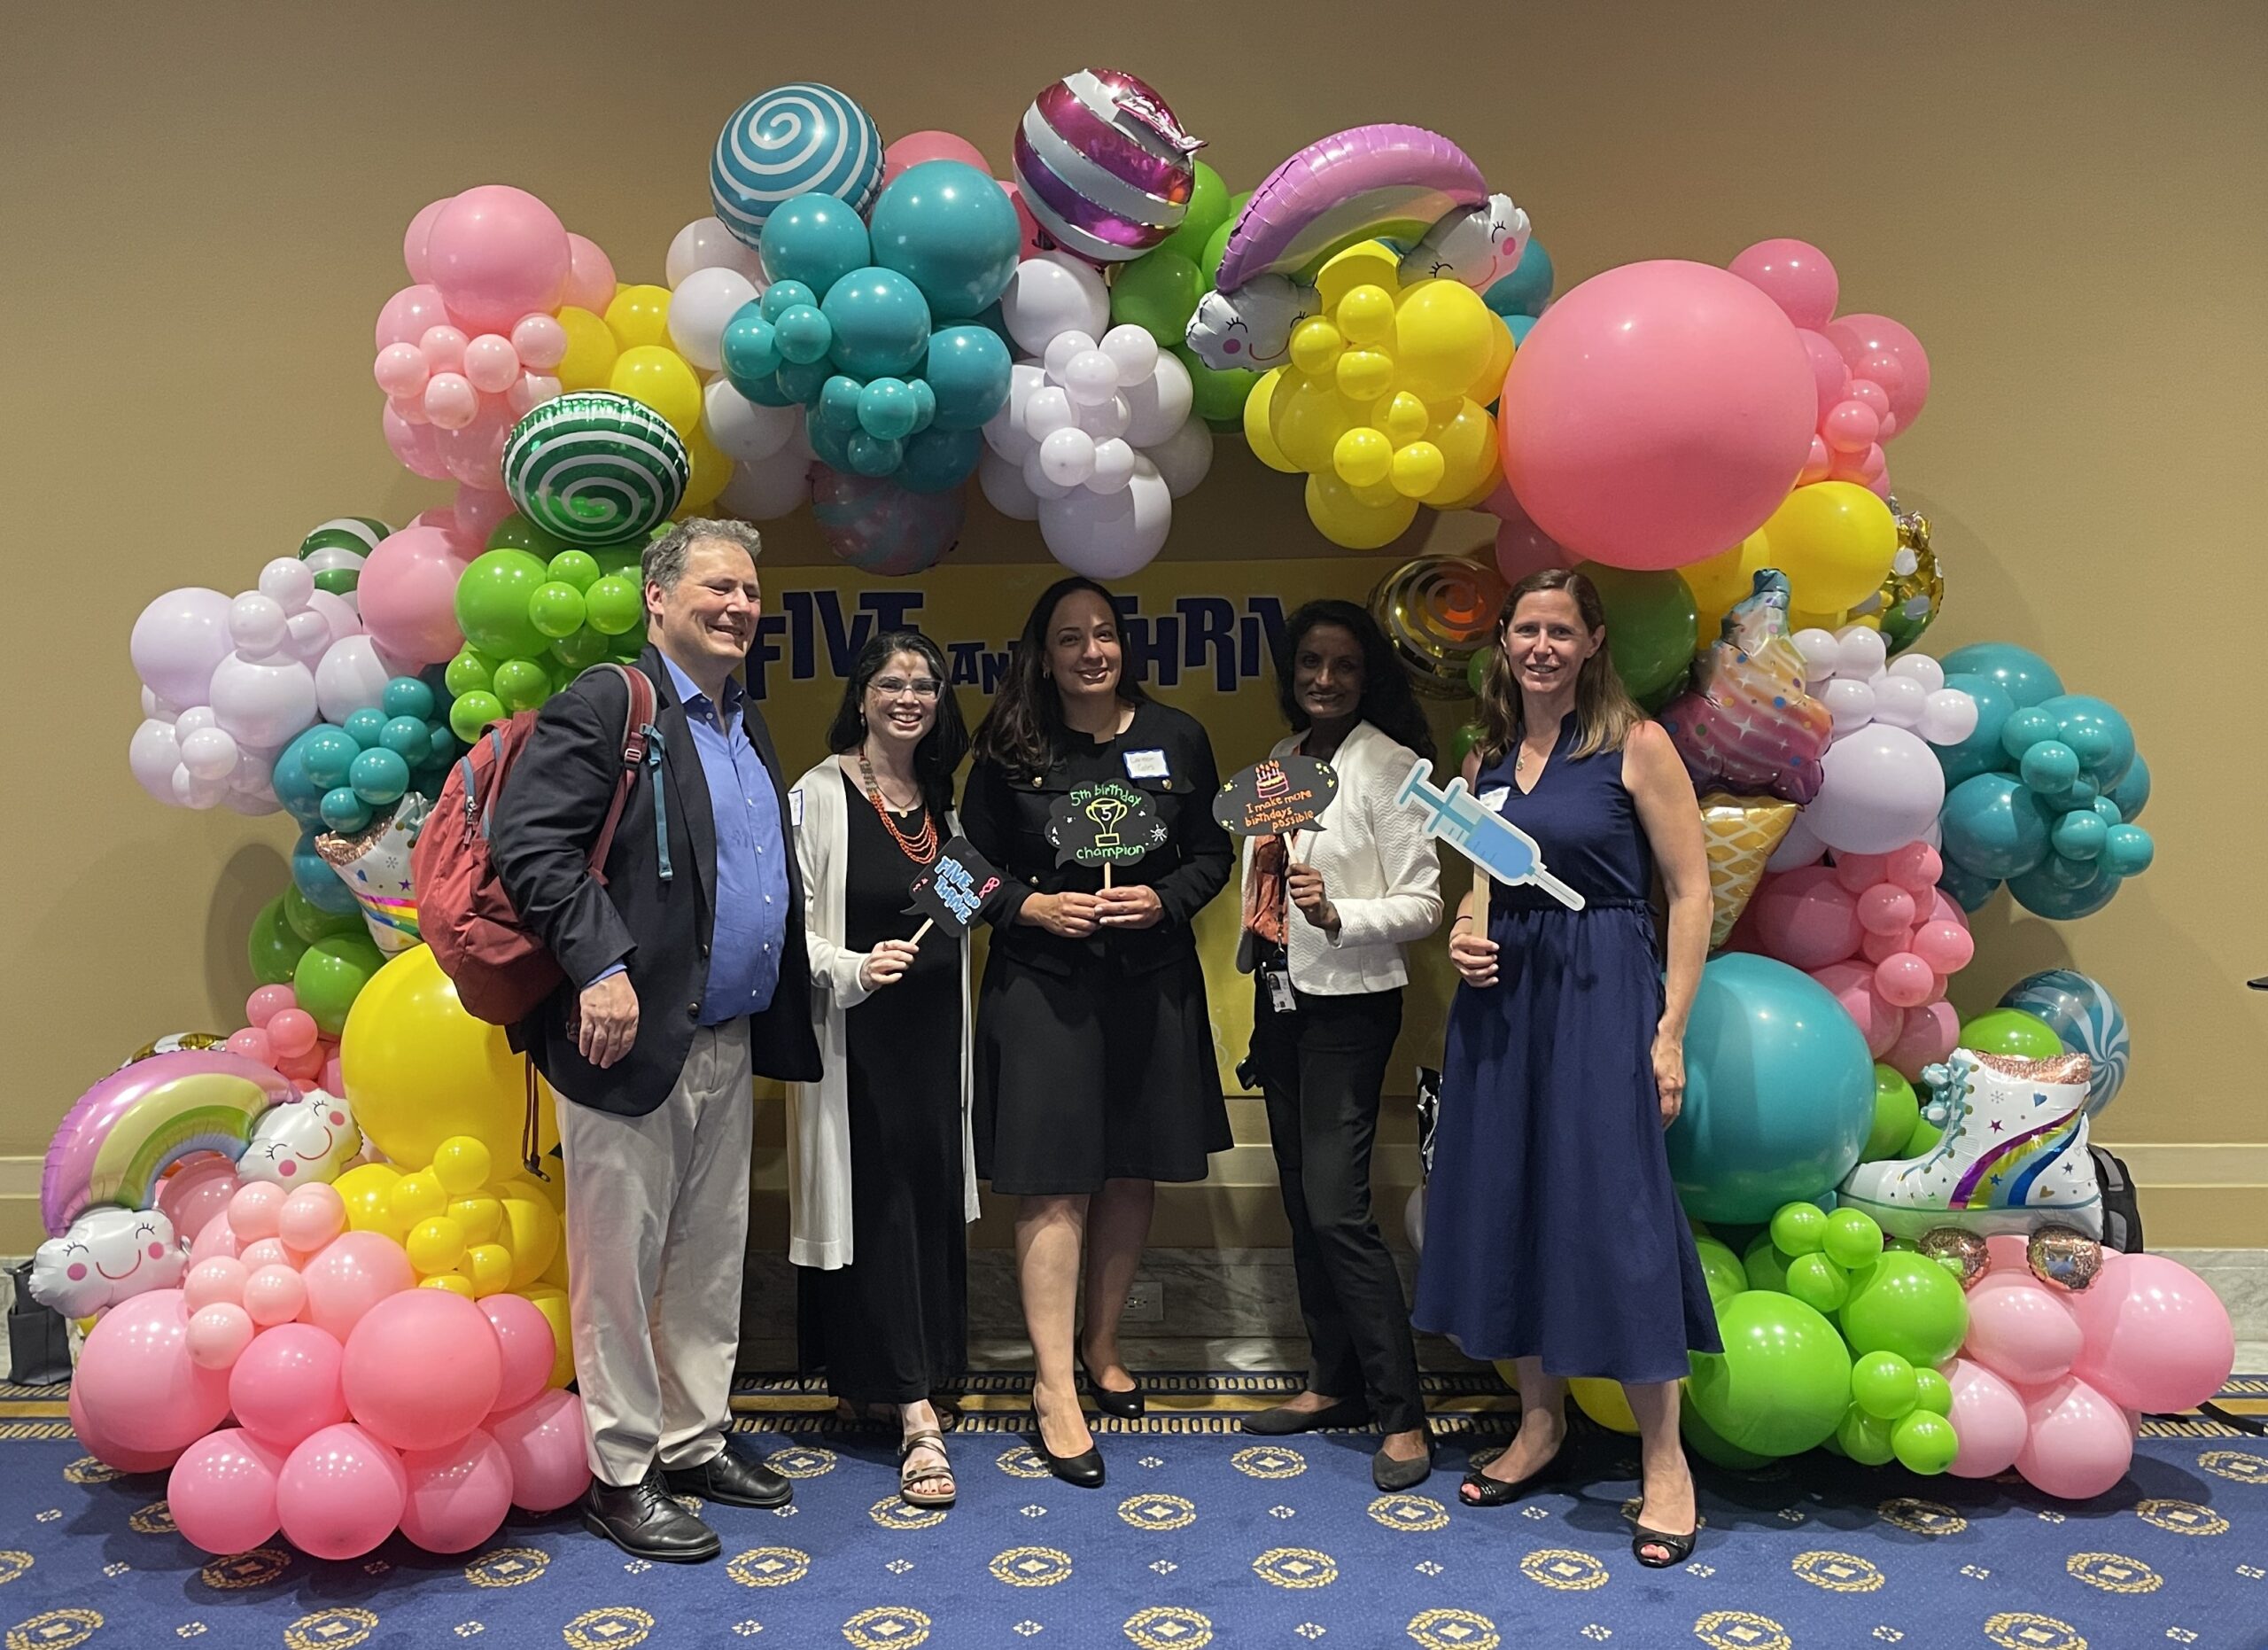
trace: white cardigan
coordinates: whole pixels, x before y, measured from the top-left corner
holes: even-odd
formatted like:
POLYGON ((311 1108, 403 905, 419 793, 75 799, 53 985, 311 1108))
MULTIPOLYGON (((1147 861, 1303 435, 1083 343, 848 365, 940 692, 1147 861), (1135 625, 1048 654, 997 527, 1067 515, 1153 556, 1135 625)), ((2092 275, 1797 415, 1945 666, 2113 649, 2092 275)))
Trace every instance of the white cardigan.
MULTIPOLYGON (((823 1073, 817 1084, 788 1084, 787 1140, 790 1211, 789 1260, 796 1265, 833 1271, 853 1262, 852 1188, 848 1112, 846 1012, 873 994, 858 979, 868 953, 844 946, 848 827, 843 769, 831 756, 807 772, 791 790, 790 809, 805 898, 805 934, 812 989, 812 1014, 822 1055, 823 1073)), ((965 1219, 974 1221, 981 1213, 969 1120, 973 1047, 968 1004, 968 945, 959 939, 962 999, 960 1062, 965 1219)), ((958 821, 948 816, 948 830, 958 833, 958 821)), ((942 943, 934 932, 924 945, 942 943)))
MULTIPOLYGON (((1410 977, 1402 947, 1433 934, 1442 915, 1438 852, 1418 813, 1395 802, 1396 792, 1418 755, 1365 720, 1350 730, 1330 762, 1339 783, 1316 829, 1294 833, 1290 846, 1295 857, 1320 871, 1341 925, 1334 939, 1287 903, 1285 922, 1290 977, 1296 990, 1314 995, 1347 995, 1402 987, 1410 977)), ((1254 949, 1248 934, 1239 945, 1238 967, 1251 972, 1254 949)), ((1271 759, 1296 751, 1301 735, 1295 734, 1277 742, 1271 759)), ((1244 877, 1252 876, 1254 842, 1247 838, 1243 852, 1244 877)))

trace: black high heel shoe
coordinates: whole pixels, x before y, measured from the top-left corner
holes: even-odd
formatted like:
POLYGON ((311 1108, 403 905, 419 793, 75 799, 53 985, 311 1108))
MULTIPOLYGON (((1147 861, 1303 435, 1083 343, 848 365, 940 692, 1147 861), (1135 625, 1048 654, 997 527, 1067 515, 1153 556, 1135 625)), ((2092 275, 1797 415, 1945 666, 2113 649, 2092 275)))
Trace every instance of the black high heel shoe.
POLYGON ((1568 1450, 1567 1438, 1564 1437, 1550 1457, 1528 1475, 1515 1481, 1503 1481, 1486 1475, 1485 1465, 1472 1467, 1464 1476, 1463 1483, 1472 1488, 1475 1493, 1471 1498, 1459 1494, 1461 1505, 1480 1507, 1503 1506, 1527 1496, 1534 1486, 1557 1472, 1568 1450))
POLYGON ((1089 1366, 1082 1348, 1076 1351, 1077 1366, 1098 1409, 1104 1413, 1123 1420, 1138 1420, 1146 1413, 1146 1396, 1138 1378, 1133 1387, 1122 1390, 1105 1388, 1089 1366))
POLYGON ((1057 1455, 1047 1447, 1036 1399, 1029 1445, 1055 1477, 1076 1487, 1091 1489, 1101 1487, 1105 1481, 1105 1464, 1098 1446, 1091 1443, 1086 1451, 1070 1456, 1057 1455))

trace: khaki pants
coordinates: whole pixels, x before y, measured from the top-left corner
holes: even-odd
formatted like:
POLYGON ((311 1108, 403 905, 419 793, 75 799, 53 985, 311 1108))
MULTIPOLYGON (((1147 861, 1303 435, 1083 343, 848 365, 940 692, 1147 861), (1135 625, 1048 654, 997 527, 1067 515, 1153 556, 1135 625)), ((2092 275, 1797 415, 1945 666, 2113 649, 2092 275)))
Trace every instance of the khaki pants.
POLYGON ((558 1111, 567 1199, 567 1236, 574 1350, 593 1473, 603 1483, 621 1487, 637 1483, 656 1460, 670 1470, 698 1466, 722 1450, 737 1345, 749 1204, 753 1104, 748 1021, 697 1029, 680 1077, 660 1109, 642 1117, 620 1117, 560 1099, 558 1111))

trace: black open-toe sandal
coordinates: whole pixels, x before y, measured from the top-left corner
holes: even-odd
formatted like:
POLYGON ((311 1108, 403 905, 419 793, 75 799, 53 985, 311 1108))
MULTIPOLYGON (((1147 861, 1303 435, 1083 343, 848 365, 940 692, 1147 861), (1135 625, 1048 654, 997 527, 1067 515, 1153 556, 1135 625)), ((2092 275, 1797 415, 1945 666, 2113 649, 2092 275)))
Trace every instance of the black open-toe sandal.
POLYGON ((1634 1522, 1632 1553, 1641 1564, 1649 1568, 1666 1568, 1680 1564, 1691 1556, 1697 1534, 1697 1524, 1695 1531, 1676 1535, 1652 1529, 1634 1522), (1649 1555, 1648 1548, 1664 1548, 1669 1556, 1658 1558, 1649 1555))
POLYGON ((1557 1473, 1567 1452, 1567 1440, 1565 1436, 1550 1458, 1529 1475, 1516 1481, 1503 1481, 1488 1476, 1482 1467, 1503 1453, 1502 1450, 1494 1451, 1465 1475, 1463 1483, 1472 1487, 1476 1495, 1469 1498, 1459 1493, 1459 1503, 1467 1506, 1493 1507, 1506 1506, 1530 1494, 1537 1484, 1557 1473))

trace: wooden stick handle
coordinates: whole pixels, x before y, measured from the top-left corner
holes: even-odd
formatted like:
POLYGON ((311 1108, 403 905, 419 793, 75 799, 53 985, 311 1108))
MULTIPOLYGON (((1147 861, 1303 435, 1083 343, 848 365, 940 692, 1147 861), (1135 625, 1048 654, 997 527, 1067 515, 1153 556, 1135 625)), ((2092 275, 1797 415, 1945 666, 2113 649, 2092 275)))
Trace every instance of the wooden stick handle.
POLYGON ((1102 884, 1103 888, 1107 890, 1113 887, 1113 862, 1106 860, 1102 884))
POLYGON ((917 948, 922 940, 934 926, 935 918, 927 918, 909 942, 917 948))

